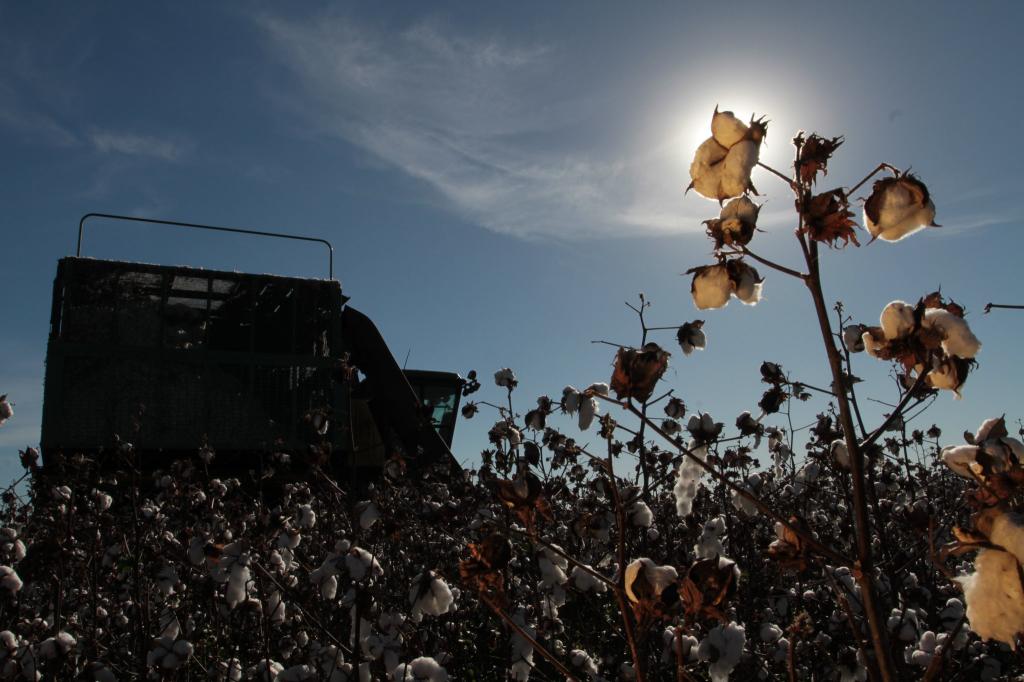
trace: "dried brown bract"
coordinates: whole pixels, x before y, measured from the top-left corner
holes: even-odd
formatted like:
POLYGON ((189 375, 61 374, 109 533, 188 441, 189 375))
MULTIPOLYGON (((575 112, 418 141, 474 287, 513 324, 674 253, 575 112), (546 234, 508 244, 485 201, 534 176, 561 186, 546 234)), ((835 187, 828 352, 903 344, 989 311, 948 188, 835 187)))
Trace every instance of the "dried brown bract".
POLYGON ((648 343, 642 349, 620 348, 617 353, 610 384, 619 399, 634 399, 642 403, 649 399, 657 383, 667 369, 670 354, 655 343, 648 343))

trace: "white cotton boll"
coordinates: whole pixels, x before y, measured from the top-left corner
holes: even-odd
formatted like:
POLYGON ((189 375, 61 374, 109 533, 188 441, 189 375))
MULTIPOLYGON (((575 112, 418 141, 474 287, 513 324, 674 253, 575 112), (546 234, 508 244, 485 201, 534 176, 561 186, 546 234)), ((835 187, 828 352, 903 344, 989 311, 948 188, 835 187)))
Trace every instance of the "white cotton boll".
MULTIPOLYGON (((677 479, 673 489, 673 493, 676 503, 677 512, 680 517, 687 517, 691 512, 693 502, 697 494, 703 469, 687 455, 680 463, 677 475, 677 479)), ((694 456, 703 461, 707 458, 707 446, 693 447, 694 443, 691 440, 690 449, 694 456)))
POLYGON ((741 271, 739 280, 735 286, 735 296, 743 303, 747 305, 755 305, 761 300, 763 284, 763 281, 759 279, 757 272, 753 268, 747 267, 741 271))
POLYGON ((285 622, 286 618, 286 606, 279 591, 275 589, 271 591, 266 600, 264 606, 264 611, 271 623, 279 625, 285 622))
POLYGON ((319 582, 320 590, 322 598, 329 601, 334 600, 337 594, 338 584, 337 576, 329 575, 322 578, 319 582))
POLYGON ((358 547, 353 547, 345 557, 345 563, 350 575, 352 579, 358 581, 363 579, 369 572, 374 576, 383 575, 383 570, 379 563, 370 553, 363 549, 358 547))
POLYGON ((721 557, 724 552, 724 546, 721 541, 721 537, 725 532, 726 526, 724 517, 718 516, 705 523, 703 527, 702 532, 693 548, 698 559, 711 558, 716 556, 721 557))
POLYGON ((250 572, 248 567, 240 562, 237 562, 232 565, 229 576, 225 598, 229 608, 234 608, 247 598, 247 586, 251 577, 250 572))
POLYGON ((300 664, 282 670, 275 678, 275 682, 304 682, 308 680, 312 680, 316 678, 316 671, 312 666, 305 664, 300 664))
POLYGON ((410 617, 414 622, 420 622, 423 615, 438 616, 448 612, 454 601, 454 597, 450 588, 445 582, 430 571, 428 578, 422 574, 415 577, 409 593, 409 599, 412 606, 410 617))
POLYGON ((782 637, 783 631, 779 626, 773 623, 766 622, 762 624, 759 634, 761 641, 768 643, 776 642, 778 640, 782 637))
POLYGON ((359 516, 359 521, 360 527, 364 530, 370 529, 381 517, 381 512, 375 503, 372 501, 360 504, 366 504, 359 516))
POLYGON ((587 390, 588 393, 592 393, 598 395, 605 396, 609 396, 610 388, 608 384, 603 382, 599 382, 590 385, 587 390))
POLYGON ((979 443, 989 439, 992 431, 998 426, 1005 428, 1005 417, 995 417, 984 420, 976 431, 974 440, 979 443))
POLYGON ((661 659, 662 663, 676 663, 678 653, 683 662, 692 662, 697 660, 698 641, 696 637, 676 632, 675 628, 667 627, 662 632, 663 648, 661 659))
POLYGON ((641 500, 637 500, 629 509, 628 512, 630 523, 634 526, 643 528, 647 528, 651 526, 653 522, 653 513, 647 504, 641 500))
POLYGON ((549 589, 556 585, 561 585, 568 581, 568 577, 564 571, 567 567, 567 563, 565 559, 546 550, 537 558, 538 566, 541 576, 541 582, 540 584, 542 588, 549 589))
POLYGON ((194 651, 194 646, 188 640, 181 639, 173 643, 172 650, 174 653, 183 660, 186 660, 191 657, 194 651))
POLYGON ((663 590, 678 579, 678 573, 674 567, 668 565, 659 566, 652 560, 648 558, 639 558, 627 565, 625 573, 625 588, 628 598, 634 602, 639 602, 640 598, 633 591, 632 587, 641 571, 647 582, 652 588, 655 595, 660 595, 663 590))
POLYGON ((579 403, 582 395, 572 386, 566 386, 563 390, 563 395, 562 404, 563 408, 567 414, 572 415, 576 413, 579 408, 579 403))
POLYGON ((399 667, 395 674, 395 682, 448 682, 449 677, 446 671, 435 659, 427 657, 420 657, 412 661, 407 665, 399 667))
POLYGON ((865 204, 864 215, 865 227, 872 236, 890 242, 898 241, 926 227, 934 225, 935 207, 923 185, 914 179, 905 176, 901 178, 892 178, 876 183, 876 189, 865 204))
POLYGON ((573 569, 570 575, 574 587, 582 592, 587 592, 592 591, 596 593, 603 593, 607 591, 607 584, 599 579, 592 574, 593 567, 586 565, 586 569, 577 564, 573 569))
POLYGON ((699 309, 714 309, 726 306, 733 291, 733 283, 729 276, 726 266, 722 264, 706 267, 695 275, 691 285, 691 292, 694 304, 699 309))
POLYGON ((922 323, 925 328, 932 328, 939 332, 943 339, 942 344, 943 351, 948 355, 954 355, 961 358, 968 359, 975 358, 981 347, 981 343, 971 331, 964 319, 944 309, 936 308, 926 309, 922 323))
MULTIPOLYGON (((939 363, 931 369, 926 378, 926 383, 933 388, 943 390, 949 390, 954 392, 956 399, 962 398, 959 388, 962 383, 961 379, 954 364, 948 361, 939 363)), ((914 368, 919 372, 923 369, 920 364, 914 368)))
POLYGON ((730 219, 735 219, 750 224, 756 223, 759 212, 759 206, 746 196, 741 196, 730 201, 723 207, 720 213, 720 218, 723 222, 730 219))
POLYGON ((955 473, 964 478, 973 479, 975 478, 971 471, 971 466, 977 459, 979 448, 973 445, 959 445, 944 448, 941 453, 942 461, 955 473))
POLYGON ((718 111, 716 110, 712 118, 711 127, 713 139, 724 147, 729 148, 741 141, 747 136, 749 130, 747 125, 736 117, 732 111, 718 111))
POLYGON ((734 622, 717 626, 709 631, 708 636, 698 645, 698 656, 700 660, 710 661, 709 671, 711 682, 726 682, 733 669, 738 665, 746 641, 744 627, 734 622))
POLYGON ((514 682, 528 682, 533 666, 529 663, 525 661, 518 661, 512 664, 509 671, 509 678, 514 682))
POLYGON ((967 609, 967 618, 971 629, 983 639, 997 640, 1015 649, 1017 632, 1024 631, 1024 591, 1021 586, 1018 563, 1013 554, 999 550, 982 548, 978 553, 975 562, 975 573, 956 578, 963 588, 967 609))
POLYGON ((834 463, 839 467, 843 469, 850 469, 850 454, 845 439, 839 439, 832 442, 830 448, 831 453, 834 463))
POLYGON ((298 546, 301 540, 301 535, 296 529, 287 528, 279 533, 277 540, 277 545, 279 548, 292 550, 298 546))
POLYGON ((307 504, 299 505, 299 525, 303 528, 312 528, 315 526, 317 518, 315 513, 312 509, 311 505, 307 504))
POLYGON ((1024 563, 1024 515, 1008 512, 997 513, 993 520, 992 527, 988 534, 990 542, 1002 547, 1015 556, 1018 562, 1024 563))
POLYGON ((599 669, 592 657, 583 650, 575 649, 570 652, 569 657, 571 664, 586 674, 593 680, 599 675, 599 669))
POLYGON ((865 350, 865 342, 863 338, 864 334, 864 326, 858 324, 846 326, 843 330, 843 339, 845 347, 852 353, 858 353, 865 350))
POLYGON ((914 307, 902 301, 897 300, 889 303, 883 310, 880 317, 880 324, 886 339, 891 340, 902 338, 911 333, 915 327, 914 312, 914 307))
POLYGON ((23 582, 14 569, 8 566, 4 566, 0 565, 0 589, 14 594, 21 590, 23 586, 23 582))
POLYGON ((13 408, 6 395, 0 395, 0 426, 3 426, 4 423, 12 417, 14 413, 13 408))
POLYGON ((579 407, 578 423, 581 430, 585 431, 589 429, 595 417, 599 412, 599 405, 596 398, 588 396, 581 396, 579 407))
POLYGON ((743 140, 730 148, 723 163, 720 191, 720 196, 731 197, 740 196, 750 188, 750 175, 759 158, 759 147, 753 140, 743 140))
POLYGON ((690 167, 690 174, 693 188, 704 197, 716 200, 720 198, 720 187, 724 160, 729 151, 712 137, 706 140, 698 147, 690 167))
POLYGON ((869 330, 863 333, 861 339, 864 349, 870 357, 879 357, 880 352, 885 348, 886 344, 884 337, 884 333, 879 330, 877 334, 869 330))
POLYGON ((494 373, 495 384, 499 387, 510 388, 515 388, 517 384, 517 380, 512 369, 508 368, 503 368, 494 373))

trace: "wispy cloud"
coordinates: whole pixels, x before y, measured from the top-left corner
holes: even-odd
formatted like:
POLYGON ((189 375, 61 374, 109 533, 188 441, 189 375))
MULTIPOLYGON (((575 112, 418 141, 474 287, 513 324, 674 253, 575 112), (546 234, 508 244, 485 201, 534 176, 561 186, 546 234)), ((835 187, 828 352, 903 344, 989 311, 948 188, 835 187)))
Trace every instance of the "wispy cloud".
POLYGON ((18 94, 15 89, 0 82, 0 127, 28 140, 58 147, 68 147, 78 144, 79 140, 73 132, 52 116, 29 107, 18 94))
POLYGON ((672 149, 626 150, 576 134, 580 128, 592 124, 602 108, 591 98, 564 92, 560 79, 552 77, 558 52, 548 45, 510 43, 501 37, 458 36, 438 23, 420 22, 397 34, 380 33, 336 14, 300 21, 264 16, 259 19, 278 55, 297 77, 299 91, 282 98, 316 132, 341 138, 430 185, 466 218, 494 231, 526 237, 576 238, 594 235, 616 236, 699 228, 699 220, 681 215, 684 168, 672 149))
POLYGON ((191 147, 189 143, 170 139, 127 132, 105 131, 93 131, 89 137, 90 141, 94 148, 102 153, 108 153, 148 157, 170 162, 177 161, 187 154, 191 147))

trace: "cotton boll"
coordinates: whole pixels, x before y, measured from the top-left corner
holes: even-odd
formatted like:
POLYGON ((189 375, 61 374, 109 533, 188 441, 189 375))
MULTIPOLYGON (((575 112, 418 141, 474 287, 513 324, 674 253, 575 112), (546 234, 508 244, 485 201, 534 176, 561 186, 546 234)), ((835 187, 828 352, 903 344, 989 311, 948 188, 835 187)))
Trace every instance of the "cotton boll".
POLYGON ((685 355, 690 355, 695 349, 702 350, 706 347, 706 335, 703 330, 704 320, 695 320, 681 325, 677 331, 677 340, 681 348, 685 355))
POLYGON ((299 525, 303 528, 313 528, 316 523, 316 515, 310 504, 304 504, 299 506, 299 525))
POLYGON ((728 302, 733 289, 733 284, 726 266, 719 264, 700 269, 696 272, 691 284, 691 293, 695 306, 699 309, 712 309, 724 307, 728 302))
POLYGON ((359 504, 363 507, 359 517, 360 527, 364 530, 370 529, 381 517, 381 512, 375 503, 370 501, 359 504))
POLYGON ((975 572, 969 575, 961 575, 957 579, 963 588, 970 628, 982 638, 996 640, 1015 648, 1017 633, 1024 631, 1024 592, 1019 574, 1019 565, 1013 554, 999 550, 981 548, 975 561, 975 572))
POLYGON ((724 546, 720 539, 726 530, 725 517, 717 516, 705 523, 703 527, 702 532, 693 548, 696 556, 700 559, 712 558, 717 556, 720 557, 724 554, 724 546))
POLYGON ((763 282, 754 268, 741 263, 739 268, 738 277, 735 281, 735 296, 743 303, 747 305, 755 305, 760 301, 762 292, 763 282))
POLYGON ((651 526, 653 522, 653 513, 646 503, 641 500, 639 500, 632 505, 628 511, 629 519, 630 523, 634 526, 643 528, 647 528, 651 526))
POLYGON ((954 355, 961 358, 968 359, 974 358, 981 347, 981 343, 971 331, 964 319, 944 309, 938 308, 926 309, 922 323, 923 327, 936 330, 942 337, 942 349, 948 355, 954 355))
POLYGON ((690 167, 691 185, 699 194, 710 199, 719 199, 723 162, 729 150, 710 137, 698 147, 690 167))
POLYGON ((1020 562, 1024 563, 1024 516, 1016 513, 1004 512, 995 515, 988 535, 991 542, 1004 548, 1020 562))
POLYGON ((887 345, 885 335, 880 327, 866 328, 861 338, 862 343, 867 354, 872 357, 880 357, 880 353, 887 345))
POLYGON ((897 300, 889 303, 883 310, 880 317, 880 324, 886 340, 892 340, 902 338, 910 334, 915 327, 914 308, 905 302, 897 300))
POLYGON ((574 587, 582 592, 587 592, 592 591, 596 593, 602 593, 607 591, 607 585, 602 581, 593 575, 593 567, 584 564, 585 568, 577 564, 569 575, 574 587))
POLYGON ((352 547, 345 557, 345 564, 353 580, 358 581, 366 577, 368 573, 374 576, 378 576, 383 575, 383 570, 379 563, 370 553, 363 549, 358 547, 352 547))
POLYGON ((14 413, 12 404, 8 400, 6 395, 0 395, 0 426, 3 426, 4 423, 12 417, 14 413))
POLYGON ((852 353, 858 353, 865 350, 865 344, 863 338, 865 327, 861 324, 847 326, 843 330, 843 341, 847 350, 852 353))
POLYGON ((569 655, 569 659, 572 665, 586 674, 592 681, 598 677, 599 669, 593 658, 583 650, 576 649, 571 651, 569 655))
POLYGON ((580 397, 578 420, 579 428, 584 431, 589 430, 594 418, 599 412, 599 404, 595 397, 585 395, 580 397))
POLYGON ((731 672, 739 663, 746 641, 744 627, 734 622, 717 626, 709 631, 708 636, 698 645, 698 656, 700 660, 710 661, 709 672, 712 682, 727 682, 731 672))
POLYGON ((741 141, 747 136, 749 128, 730 111, 720 111, 716 109, 711 120, 711 127, 713 139, 725 148, 729 148, 741 141))
POLYGON ((840 439, 832 442, 830 449, 833 460, 837 466, 843 469, 850 469, 850 454, 845 440, 840 439))
POLYGON ((892 242, 898 241, 926 227, 935 226, 935 207, 924 184, 911 175, 883 179, 874 184, 872 195, 867 199, 864 209, 864 218, 865 226, 873 237, 892 242))
MULTIPOLYGON (((701 475, 703 470, 698 463, 692 461, 688 456, 683 458, 679 466, 676 482, 673 489, 673 493, 676 503, 677 512, 680 517, 686 517, 691 513, 692 505, 698 491, 701 475)), ((706 460, 707 452, 706 446, 689 448, 695 456, 702 461, 706 460)))
POLYGON ((435 659, 428 657, 422 657, 412 660, 408 665, 400 666, 395 675, 396 682, 448 682, 449 677, 446 671, 435 659))
POLYGON ((977 459, 979 448, 973 445, 963 445, 944 448, 941 453, 941 457, 943 461, 953 472, 962 477, 970 479, 976 478, 972 473, 971 466, 977 459))
POLYGON ((409 594, 409 599, 412 606, 410 617, 414 622, 420 622, 423 615, 438 616, 448 612, 453 605, 454 597, 450 587, 440 578, 431 571, 416 577, 409 594))
POLYGON ((725 159, 722 163, 723 167, 721 181, 719 198, 736 197, 746 192, 751 186, 750 175, 759 158, 759 149, 757 144, 751 140, 745 140, 736 144, 729 149, 725 159))
POLYGON ((724 221, 730 219, 736 219, 749 224, 756 224, 760 207, 745 195, 732 200, 725 205, 720 213, 720 219, 724 221))
POLYGON ((0 589, 8 592, 14 595, 23 588, 23 582, 14 569, 8 566, 0 566, 0 589))
POLYGON ((625 573, 625 587, 628 598, 636 604, 642 598, 633 592, 633 587, 641 573, 652 589, 654 595, 660 595, 663 590, 678 579, 678 573, 673 566, 659 566, 652 560, 648 558, 639 558, 627 565, 625 573))
POLYGON ((567 414, 572 415, 576 413, 579 408, 579 404, 581 399, 581 395, 573 386, 566 386, 563 390, 562 405, 563 409, 567 414))

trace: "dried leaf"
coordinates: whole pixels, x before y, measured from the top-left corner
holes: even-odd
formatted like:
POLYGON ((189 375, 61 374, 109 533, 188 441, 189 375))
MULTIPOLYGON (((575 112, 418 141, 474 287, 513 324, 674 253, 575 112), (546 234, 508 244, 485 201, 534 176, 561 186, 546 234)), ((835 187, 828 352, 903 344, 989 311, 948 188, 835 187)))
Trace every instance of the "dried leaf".
POLYGON ((670 354, 655 343, 648 343, 640 350, 629 348, 620 348, 617 353, 613 373, 610 384, 619 399, 634 399, 642 403, 649 399, 657 382, 667 369, 670 354))

